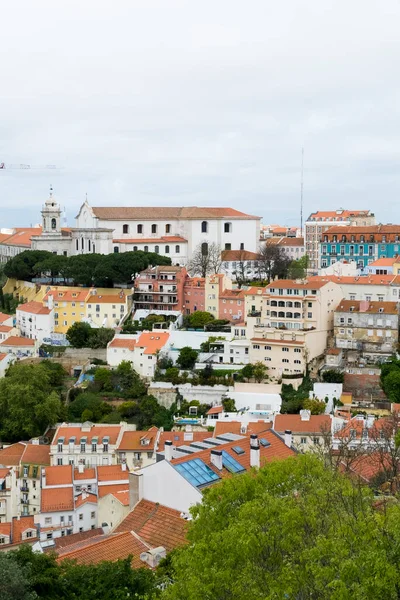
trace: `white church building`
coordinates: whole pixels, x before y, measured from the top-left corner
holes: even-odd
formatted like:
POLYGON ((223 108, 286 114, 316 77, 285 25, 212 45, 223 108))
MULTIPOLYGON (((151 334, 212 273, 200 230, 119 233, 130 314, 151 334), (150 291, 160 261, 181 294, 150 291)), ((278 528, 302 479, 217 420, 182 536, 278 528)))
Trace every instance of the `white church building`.
POLYGON ((106 254, 140 250, 158 253, 171 258, 173 264, 185 265, 196 249, 201 246, 205 252, 210 244, 215 242, 222 250, 246 250, 250 252, 257 252, 259 247, 260 217, 249 215, 231 208, 197 207, 93 207, 86 201, 81 207, 76 218, 76 227, 68 229, 61 228, 61 206, 55 201, 51 188, 49 197, 42 209, 42 233, 32 237, 32 249, 45 250, 66 256, 90 253, 106 254))

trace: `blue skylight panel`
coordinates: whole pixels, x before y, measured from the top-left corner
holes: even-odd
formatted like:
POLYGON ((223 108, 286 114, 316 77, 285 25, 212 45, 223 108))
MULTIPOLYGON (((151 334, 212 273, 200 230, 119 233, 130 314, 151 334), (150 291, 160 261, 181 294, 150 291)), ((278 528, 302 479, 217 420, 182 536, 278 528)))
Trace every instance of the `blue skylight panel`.
POLYGON ((232 447, 232 449, 236 454, 241 455, 245 454, 245 453, 244 449, 239 446, 234 446, 236 447, 232 447))
POLYGON ((260 438, 259 440, 260 444, 264 447, 270 446, 270 442, 264 438, 260 438))
POLYGON ((182 463, 175 465, 176 470, 189 482, 196 487, 200 487, 219 480, 219 476, 200 459, 193 459, 182 463))
POLYGON ((229 472, 233 473, 237 473, 247 470, 240 463, 230 456, 227 452, 223 450, 222 453, 222 461, 223 467, 225 467, 229 472))

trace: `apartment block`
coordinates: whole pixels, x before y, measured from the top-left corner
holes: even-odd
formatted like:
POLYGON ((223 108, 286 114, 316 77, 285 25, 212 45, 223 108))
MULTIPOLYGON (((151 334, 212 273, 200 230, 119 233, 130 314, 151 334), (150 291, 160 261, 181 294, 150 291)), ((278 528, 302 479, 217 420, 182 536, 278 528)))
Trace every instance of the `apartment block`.
POLYGON ((336 310, 334 317, 334 331, 336 348, 346 350, 356 350, 362 357, 374 362, 378 362, 396 352, 398 341, 399 315, 399 305, 395 302, 377 302, 342 300, 336 310))
POLYGON ((326 230, 333 226, 341 227, 348 226, 367 226, 375 224, 375 216, 368 210, 360 210, 354 211, 341 209, 334 211, 318 211, 310 215, 305 224, 305 252, 309 258, 309 266, 310 272, 316 273, 321 265, 320 260, 320 243, 322 235, 326 230))
POLYGON ((227 276, 223 274, 214 274, 206 277, 205 284, 205 310, 213 315, 215 319, 224 318, 223 316, 220 316, 220 296, 224 291, 232 289, 232 280, 227 276))
POLYGON ((184 281, 183 292, 183 305, 182 309, 184 314, 188 315, 198 311, 205 311, 205 278, 199 277, 188 278, 184 281))
POLYGON ((184 267, 174 266, 154 266, 142 271, 135 280, 134 289, 134 306, 135 310, 139 309, 169 311, 180 311, 184 309, 184 286, 187 276, 187 272, 184 267))

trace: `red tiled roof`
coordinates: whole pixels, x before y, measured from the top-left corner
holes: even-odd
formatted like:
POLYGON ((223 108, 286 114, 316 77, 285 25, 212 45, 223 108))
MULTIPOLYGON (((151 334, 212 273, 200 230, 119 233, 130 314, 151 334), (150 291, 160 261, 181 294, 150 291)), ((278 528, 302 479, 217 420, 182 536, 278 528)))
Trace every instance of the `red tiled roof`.
POLYGON ((6 522, 4 523, 0 523, 0 535, 3 536, 8 536, 10 539, 11 535, 11 524, 10 522, 6 522))
POLYGON ((86 503, 92 503, 97 504, 97 497, 95 494, 91 493, 82 493, 77 497, 75 499, 75 508, 77 508, 81 506, 86 503))
POLYGON ((42 473, 45 473, 46 482, 46 486, 54 486, 72 484, 73 480, 72 475, 72 471, 73 469, 72 465, 59 465, 55 466, 50 466, 43 469, 42 473))
POLYGON ((0 353, 0 362, 6 358, 6 357, 10 355, 6 353, 0 353))
POLYGON ((148 431, 126 431, 123 435, 120 443, 117 449, 121 451, 127 450, 144 451, 148 451, 154 447, 154 443, 158 430, 157 428, 153 428, 148 431), (141 442, 141 440, 149 439, 149 444, 143 445, 141 442))
MULTIPOLYGON (((327 281, 331 281, 340 285, 381 285, 400 284, 400 280, 399 276, 394 276, 393 274, 381 275, 376 275, 368 274, 370 275, 356 276, 343 276, 329 275, 323 276, 323 279, 327 281)), ((314 276, 308 278, 310 282, 314 281, 314 276)))
MULTIPOLYGON (((54 538, 56 552, 59 549, 69 547, 93 537, 98 537, 99 535, 103 535, 103 529, 100 527, 93 530, 90 530, 73 534, 67 536, 54 538)), ((55 547, 50 547, 51 552, 55 547)))
POLYGON ((108 345, 109 348, 124 348, 133 351, 137 343, 136 339, 129 338, 125 336, 123 336, 118 338, 114 337, 113 339, 108 345))
POLYGON ((60 488, 43 488, 41 492, 41 512, 56 512, 66 510, 73 510, 74 506, 73 487, 67 487, 63 488, 59 487, 60 488))
POLYGON ((50 445, 28 443, 25 448, 25 450, 21 458, 21 463, 33 464, 38 465, 50 465, 50 445))
POLYGON ((117 439, 121 430, 121 424, 113 425, 95 425, 91 426, 90 431, 82 431, 82 427, 65 424, 62 424, 57 430, 51 443, 56 444, 58 439, 64 437, 65 441, 64 443, 68 444, 68 440, 75 436, 77 444, 81 438, 86 437, 88 444, 94 437, 98 437, 98 444, 101 444, 104 437, 109 437, 109 444, 116 444, 117 439))
POLYGON ((31 347, 35 345, 35 340, 33 339, 23 337, 15 336, 11 336, 7 338, 7 339, 0 343, 0 345, 5 346, 27 347, 27 346, 31 347))
POLYGON ((6 467, 4 468, 0 468, 0 480, 4 480, 7 475, 9 474, 10 470, 10 468, 6 467))
POLYGON ((130 501, 130 497, 129 490, 123 490, 121 491, 116 491, 112 492, 112 495, 124 506, 129 506, 130 501))
POLYGON ((129 492, 129 483, 127 480, 125 483, 105 485, 98 486, 98 498, 102 498, 109 494, 113 494, 116 498, 119 493, 129 492))
POLYGON ((34 516, 22 516, 18 518, 13 516, 12 527, 12 543, 14 544, 22 541, 25 537, 23 539, 23 534, 28 530, 34 530, 31 537, 36 538, 37 536, 37 530, 36 526, 34 522, 34 516))
MULTIPOLYGON (((384 455, 378 452, 376 453, 361 455, 350 462, 349 468, 351 472, 367 482, 368 482, 383 470, 389 470, 391 465, 390 454, 384 455)), ((342 465, 344 471, 346 466, 343 462, 342 465)))
POLYGON ((127 295, 123 291, 115 294, 108 294, 92 295, 87 299, 87 303, 94 304, 126 304, 127 295))
POLYGON ((214 414, 218 414, 223 412, 223 406, 213 406, 215 407, 211 407, 206 414, 209 415, 214 414))
POLYGON ((231 208, 207 207, 91 207, 95 216, 100 219, 123 220, 153 220, 156 214, 158 220, 171 219, 221 219, 229 217, 234 219, 257 220, 260 218, 246 214, 231 208))
POLYGON ((360 439, 365 429, 368 433, 368 439, 377 439, 382 431, 387 435, 388 439, 393 435, 393 424, 390 419, 384 418, 376 419, 371 427, 367 427, 364 419, 351 418, 344 427, 335 433, 335 436, 339 438, 347 439, 352 436, 351 431, 355 431, 355 439, 360 439))
POLYGON ((0 465, 13 466, 19 465, 26 446, 27 445, 21 442, 16 443, 11 445, 6 448, 0 449, 0 465))
POLYGON ((56 288, 51 288, 46 294, 43 299, 44 302, 48 302, 49 296, 52 296, 55 303, 61 301, 65 302, 81 302, 85 301, 88 297, 90 293, 90 288, 73 289, 67 288, 62 288, 58 289, 56 288))
POLYGON ((143 354, 148 355, 152 354, 154 355, 157 351, 162 349, 167 342, 169 338, 169 333, 165 332, 151 332, 149 333, 142 333, 138 339, 137 346, 145 348, 143 354))
POLYGON ((224 299, 228 298, 229 299, 233 299, 237 298, 238 299, 242 299, 244 296, 244 290, 242 289, 237 289, 233 290, 229 289, 226 289, 222 291, 220 295, 220 299, 224 299))
POLYGON ((15 228, 15 233, 9 235, 4 239, 1 240, 0 243, 4 243, 6 245, 18 246, 27 248, 31 247, 31 236, 40 236, 42 232, 42 228, 40 227, 38 228, 15 228))
POLYGON ((16 309, 18 311, 20 311, 32 314, 39 314, 46 315, 50 314, 51 310, 43 305, 41 302, 31 301, 26 303, 18 305, 16 309))
POLYGON ((0 332, 5 333, 6 333, 10 332, 13 328, 14 327, 4 325, 0 325, 0 332))
POLYGON ((179 511, 171 509, 157 503, 151 502, 147 500, 141 500, 117 528, 115 532, 122 532, 133 531, 137 534, 148 544, 152 547, 164 546, 168 552, 186 543, 186 534, 188 522, 181 517, 179 511))
POLYGON ((339 221, 339 218, 347 219, 351 217, 358 216, 372 216, 369 210, 343 210, 341 209, 336 211, 318 211, 311 214, 308 220, 321 218, 328 219, 334 219, 339 221))
POLYGON ((99 536, 87 539, 71 546, 59 549, 58 554, 58 562, 67 559, 74 560, 79 564, 95 564, 104 561, 113 561, 126 558, 132 554, 132 568, 146 567, 148 565, 140 560, 140 554, 148 551, 148 547, 137 539, 131 532, 124 532, 103 536, 99 536))
POLYGON ((165 441, 172 441, 173 445, 177 447, 183 445, 190 444, 191 442, 202 441, 207 438, 210 437, 210 433, 206 431, 194 431, 190 432, 180 431, 165 431, 161 432, 159 440, 158 451, 161 452, 165 450, 165 441), (188 439, 189 435, 191 439, 188 439))
POLYGON ((282 433, 286 430, 290 430, 293 434, 300 433, 315 433, 330 432, 331 424, 331 420, 329 415, 311 415, 309 420, 301 420, 301 416, 298 414, 279 414, 275 416, 274 428, 278 433, 282 433))
POLYGON ((341 352, 341 350, 337 348, 331 348, 326 351, 327 356, 328 355, 339 355, 341 352))
POLYGON ((393 258, 380 258, 373 262, 368 265, 370 267, 391 266, 395 263, 399 261, 399 257, 397 256, 393 258))
POLYGON ((0 323, 2 323, 11 318, 12 320, 12 315, 10 315, 3 313, 0 312, 0 323))
POLYGON ((73 475, 74 481, 79 480, 87 480, 96 479, 96 472, 95 468, 85 468, 83 472, 84 473, 80 473, 78 468, 75 468, 74 471, 73 475))
MULTIPOLYGON (((172 465, 183 463, 193 459, 195 457, 200 459, 222 478, 228 478, 232 476, 228 470, 224 468, 220 471, 211 463, 211 449, 224 450, 247 470, 251 469, 250 462, 250 435, 245 435, 242 440, 236 440, 232 442, 198 452, 194 456, 193 454, 171 460, 172 465), (239 455, 232 451, 233 446, 240 446, 245 452, 239 455)), ((274 460, 283 459, 296 454, 294 450, 288 447, 280 437, 271 430, 263 432, 262 437, 266 439, 271 445, 265 446, 260 445, 260 467, 265 464, 274 460)))
POLYGON ((383 313, 384 314, 398 314, 398 304, 395 302, 378 302, 372 301, 372 302, 356 300, 346 300, 342 299, 340 303, 335 310, 335 312, 349 312, 375 314, 383 313))
POLYGON ((121 464, 117 464, 119 465, 99 466, 97 468, 97 473, 98 481, 101 482, 110 481, 125 480, 129 479, 129 474, 127 470, 123 470, 121 464))

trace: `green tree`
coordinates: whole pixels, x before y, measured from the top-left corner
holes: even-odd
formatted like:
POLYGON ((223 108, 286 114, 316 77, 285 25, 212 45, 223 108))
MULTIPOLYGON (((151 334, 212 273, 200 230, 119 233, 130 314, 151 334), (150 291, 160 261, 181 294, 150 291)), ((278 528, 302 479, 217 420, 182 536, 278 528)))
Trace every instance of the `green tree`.
POLYGON ((175 404, 169 410, 163 406, 159 404, 156 398, 152 396, 146 396, 139 402, 139 410, 136 419, 138 429, 146 429, 152 426, 160 427, 164 427, 165 430, 171 430, 173 423, 173 416, 175 409, 175 404))
POLYGON ((45 359, 40 364, 45 367, 49 378, 49 383, 51 387, 60 387, 63 383, 64 380, 67 375, 67 373, 63 367, 62 364, 45 359))
POLYGON ((386 375, 384 380, 383 389, 386 395, 390 402, 396 403, 400 402, 400 369, 394 369, 386 375))
POLYGON ((112 375, 111 369, 103 368, 96 368, 94 376, 94 383, 98 386, 99 390, 109 391, 113 390, 112 375))
POLYGON ((121 417, 130 419, 136 415, 137 415, 138 411, 138 404, 135 402, 131 401, 127 401, 123 403, 118 407, 118 412, 120 413, 121 417))
POLYGON ((199 376, 200 384, 202 385, 206 385, 209 383, 213 376, 214 371, 213 366, 211 363, 207 363, 204 369, 203 369, 199 372, 199 376))
POLYGON ((309 259, 307 255, 304 256, 297 260, 292 261, 288 268, 288 272, 287 277, 290 279, 303 279, 306 277, 309 264, 309 259))
POLYGON ((203 502, 192 509, 193 518, 188 532, 189 544, 173 554, 171 571, 175 582, 165 590, 165 600, 233 599, 237 600, 264 599, 373 600, 380 598, 397 599, 400 581, 398 564, 400 529, 399 523, 400 509, 396 503, 377 513, 372 492, 354 484, 342 474, 330 470, 314 456, 300 455, 294 458, 270 463, 256 474, 250 473, 224 480, 221 485, 210 487, 203 498, 203 502))
POLYGON ((97 329, 92 327, 89 339, 89 346, 93 349, 106 348, 108 343, 113 339, 115 333, 114 329, 101 327, 97 329))
POLYGON ((197 351, 188 346, 182 348, 180 352, 178 357, 177 362, 180 365, 181 369, 193 369, 197 359, 198 353, 197 351))
POLYGON ((252 364, 248 364, 244 366, 241 372, 242 374, 248 381, 253 377, 254 373, 254 367, 252 364))
POLYGON ((225 412, 236 412, 235 400, 229 397, 227 398, 222 399, 222 405, 225 412))
POLYGON ((33 600, 38 597, 34 592, 30 591, 31 587, 27 574, 27 569, 21 567, 5 553, 0 553, 0 596, 1 600, 33 600))
POLYGON ((54 425, 64 414, 64 409, 57 393, 51 390, 50 379, 47 369, 40 364, 36 365, 29 365, 22 362, 13 364, 8 370, 6 377, 0 380, 0 436, 2 440, 11 441, 30 438, 43 434, 47 426, 54 425))
POLYGON ((337 383, 339 384, 344 382, 344 373, 341 372, 336 370, 326 370, 322 372, 322 378, 324 382, 331 383, 337 383))
POLYGON ((257 361, 253 366, 253 376, 256 381, 256 382, 260 383, 266 379, 267 377, 268 368, 261 361, 257 361))
POLYGON ((91 326, 87 323, 83 322, 75 322, 68 330, 66 334, 67 339, 73 348, 82 348, 89 347, 89 343, 91 336, 92 330, 91 326))
POLYGON ((320 401, 316 399, 312 399, 308 398, 303 400, 303 408, 310 411, 312 415, 318 415, 323 414, 325 413, 326 405, 324 401, 320 401))
POLYGON ((103 401, 101 399, 98 395, 91 392, 81 392, 68 406, 68 419, 73 422, 78 422, 87 420, 100 421, 104 414, 108 414, 112 409, 110 405, 103 401), (90 411, 91 417, 84 413, 84 411, 90 411))
POLYGON ((190 327, 195 328, 201 328, 209 323, 214 320, 214 316, 210 313, 205 311, 197 311, 188 316, 188 323, 190 327))

